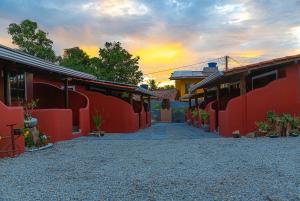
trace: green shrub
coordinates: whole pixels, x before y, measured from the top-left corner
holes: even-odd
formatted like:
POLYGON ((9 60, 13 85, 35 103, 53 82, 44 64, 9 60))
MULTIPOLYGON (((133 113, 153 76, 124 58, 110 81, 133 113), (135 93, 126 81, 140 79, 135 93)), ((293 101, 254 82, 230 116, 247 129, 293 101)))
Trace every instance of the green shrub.
POLYGON ((96 109, 95 110, 93 117, 92 115, 93 122, 97 131, 100 131, 102 124, 103 123, 101 115, 100 115, 96 109))

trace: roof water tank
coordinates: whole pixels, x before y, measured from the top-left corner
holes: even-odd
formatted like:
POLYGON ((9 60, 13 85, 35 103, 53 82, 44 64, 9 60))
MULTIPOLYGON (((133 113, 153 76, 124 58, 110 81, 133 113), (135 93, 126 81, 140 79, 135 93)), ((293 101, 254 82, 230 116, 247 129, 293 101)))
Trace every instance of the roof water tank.
POLYGON ((148 90, 149 87, 148 84, 141 84, 140 87, 148 90))
POLYGON ((217 63, 215 62, 209 62, 208 65, 209 68, 217 68, 217 63))

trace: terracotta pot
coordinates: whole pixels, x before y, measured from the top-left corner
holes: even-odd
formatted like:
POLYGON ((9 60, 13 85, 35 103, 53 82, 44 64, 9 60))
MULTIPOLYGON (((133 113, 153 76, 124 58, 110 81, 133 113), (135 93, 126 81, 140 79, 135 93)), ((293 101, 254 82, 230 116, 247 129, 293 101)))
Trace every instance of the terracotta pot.
POLYGON ((100 131, 100 136, 104 136, 105 132, 106 131, 100 131))
POLYGON ((255 132, 256 137, 263 137, 267 135, 269 133, 266 131, 257 130, 259 131, 255 132))

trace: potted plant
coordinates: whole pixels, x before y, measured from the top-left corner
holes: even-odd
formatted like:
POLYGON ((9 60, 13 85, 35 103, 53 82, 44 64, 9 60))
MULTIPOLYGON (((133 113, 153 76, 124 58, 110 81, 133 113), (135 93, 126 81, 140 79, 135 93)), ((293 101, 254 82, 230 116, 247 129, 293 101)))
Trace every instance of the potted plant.
POLYGON ((276 130, 275 125, 276 127, 276 120, 278 119, 278 115, 273 111, 271 110, 267 112, 267 120, 270 124, 271 128, 269 129, 273 130, 276 130))
POLYGON ((34 139, 33 141, 33 136, 31 132, 28 128, 24 128, 23 135, 24 135, 25 145, 26 147, 30 148, 35 146, 34 139))
POLYGON ((198 120, 197 122, 199 113, 197 109, 194 109, 192 112, 193 122, 195 127, 198 127, 198 120))
POLYGON ((284 136, 289 136, 290 133, 292 129, 292 127, 293 118, 290 114, 286 114, 286 113, 282 115, 280 119, 282 124, 282 128, 281 135, 284 136))
POLYGON ((270 127, 268 123, 264 121, 259 121, 261 122, 256 122, 257 128, 258 126, 258 131, 256 132, 256 136, 266 136, 270 130, 270 127))
POLYGON ((95 126, 96 130, 95 131, 97 132, 95 132, 98 136, 101 135, 99 136, 104 136, 104 131, 101 130, 102 125, 103 121, 101 116, 96 109, 95 112, 92 118, 93 120, 93 122, 95 126))
POLYGON ((232 136, 233 134, 233 138, 240 138, 241 137, 240 134, 239 130, 235 130, 237 131, 233 131, 232 136))
POLYGON ((27 128, 32 128, 36 126, 38 122, 38 120, 37 119, 32 117, 32 113, 35 108, 37 107, 38 99, 34 100, 33 100, 29 102, 23 104, 24 112, 24 126, 27 128))
POLYGON ((288 135, 294 137, 298 137, 299 135, 299 130, 297 129, 292 129, 290 134, 288 135))
POLYGON ((209 114, 204 110, 202 110, 200 115, 203 122, 203 129, 207 132, 208 132, 210 128, 209 123, 209 114))
POLYGON ((299 135, 300 120, 299 117, 294 117, 292 122, 291 123, 292 128, 290 133, 289 135, 293 137, 298 137, 299 135))
POLYGON ((267 112, 267 120, 271 123, 273 124, 273 122, 274 124, 278 116, 274 111, 271 110, 267 112))

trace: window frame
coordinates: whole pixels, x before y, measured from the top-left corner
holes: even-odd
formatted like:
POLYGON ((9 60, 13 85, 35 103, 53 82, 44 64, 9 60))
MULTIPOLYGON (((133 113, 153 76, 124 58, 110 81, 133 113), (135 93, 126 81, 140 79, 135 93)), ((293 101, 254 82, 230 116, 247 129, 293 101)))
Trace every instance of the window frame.
POLYGON ((20 98, 24 101, 27 101, 27 77, 26 72, 21 72, 11 71, 13 72, 9 72, 9 84, 10 98, 10 102, 14 102, 20 100, 20 98), (22 90, 23 92, 24 90, 24 95, 23 97, 13 97, 12 95, 13 90, 17 91, 18 92, 22 90), (22 89, 19 87, 20 83, 19 75, 23 75, 23 83, 24 89, 22 89), (17 80, 15 84, 18 86, 16 87, 17 86, 12 87, 12 78, 16 78, 17 80))
POLYGON ((278 78, 278 70, 274 70, 272 71, 268 72, 252 77, 251 82, 252 91, 253 89, 254 91, 254 81, 257 79, 269 76, 275 74, 275 80, 279 79, 278 78))

